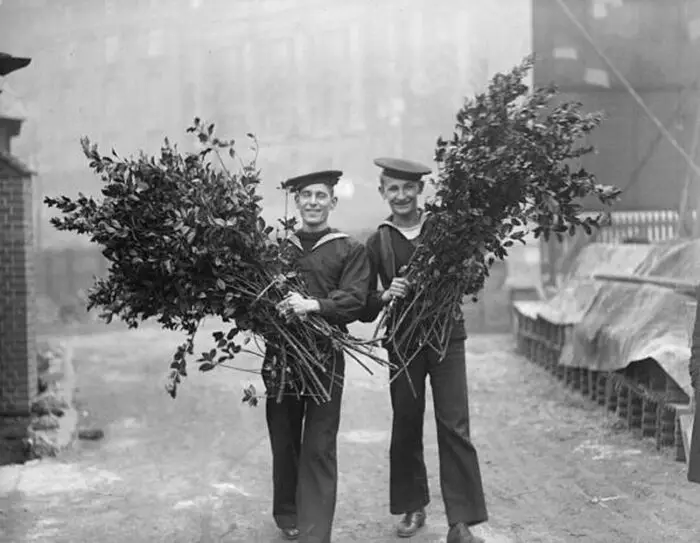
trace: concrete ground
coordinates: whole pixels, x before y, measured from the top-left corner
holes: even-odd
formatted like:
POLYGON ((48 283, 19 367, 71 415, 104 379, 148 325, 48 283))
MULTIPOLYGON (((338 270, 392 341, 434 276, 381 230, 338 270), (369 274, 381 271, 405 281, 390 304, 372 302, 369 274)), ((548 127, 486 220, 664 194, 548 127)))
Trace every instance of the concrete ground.
MULTIPOLYGON (((86 423, 103 428, 107 436, 101 442, 80 442, 56 459, 0 469, 0 541, 13 543, 230 542, 272 542, 280 540, 271 518, 270 452, 262 407, 252 408, 241 404, 241 388, 250 382, 259 383, 255 375, 224 370, 201 374, 193 370, 174 401, 162 390, 171 352, 182 338, 174 334, 148 328, 137 331, 120 330, 66 339, 74 345, 79 388, 77 393, 86 423)), ((473 435, 480 454, 491 521, 478 530, 492 543, 529 542, 679 543, 700 541, 700 487, 686 482, 684 465, 673 461, 670 452, 657 452, 652 443, 634 438, 596 406, 567 391, 537 367, 513 353, 512 337, 481 335, 467 340, 473 435)), ((349 363, 339 447, 340 478, 334 542, 392 542, 395 519, 388 512, 388 453, 390 417, 388 390, 384 371, 370 377, 357 364, 349 363)), ((425 443, 432 497, 426 529, 411 541, 429 543, 444 541, 446 529, 438 482, 435 424, 428 406, 425 443)), ((241 366, 255 368, 257 360, 241 360, 241 366)), ((370 333, 366 326, 357 333, 370 333)))

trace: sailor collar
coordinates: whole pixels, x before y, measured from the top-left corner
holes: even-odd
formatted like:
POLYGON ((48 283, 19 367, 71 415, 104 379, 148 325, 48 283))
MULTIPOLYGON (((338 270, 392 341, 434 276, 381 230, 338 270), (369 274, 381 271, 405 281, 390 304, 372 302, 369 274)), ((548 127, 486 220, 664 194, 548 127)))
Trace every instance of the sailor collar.
MULTIPOLYGON (((391 215, 378 226, 388 226, 394 229, 403 235, 402 229, 392 222, 393 215, 391 215)), ((421 232, 426 222, 429 216, 429 213, 421 209, 420 212, 420 219, 419 224, 421 232)))
MULTIPOLYGON (((340 232, 331 232, 321 237, 310 250, 313 251, 325 244, 334 240, 349 238, 348 234, 340 232)), ((296 234, 290 234, 287 239, 300 250, 303 251, 303 247, 300 240, 296 234)))

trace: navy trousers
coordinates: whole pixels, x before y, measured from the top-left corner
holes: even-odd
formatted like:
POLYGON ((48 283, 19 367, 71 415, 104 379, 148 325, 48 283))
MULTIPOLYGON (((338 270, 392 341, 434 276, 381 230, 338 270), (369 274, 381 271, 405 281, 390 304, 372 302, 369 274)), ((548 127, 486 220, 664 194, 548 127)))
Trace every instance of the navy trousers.
POLYGON ((280 404, 275 398, 268 398, 266 405, 266 415, 273 456, 273 516, 279 528, 297 527, 301 533, 299 541, 303 543, 330 543, 337 493, 337 434, 339 429, 342 394, 342 379, 344 375, 344 358, 339 354, 332 365, 335 369, 327 374, 318 374, 325 387, 331 391, 331 398, 329 402, 317 404, 314 399, 285 396, 280 404))
MULTIPOLYGON (((450 344, 444 360, 440 360, 435 352, 429 349, 422 351, 409 365, 408 370, 416 395, 414 396, 406 373, 401 374, 390 386, 393 420, 390 453, 390 509, 392 514, 401 514, 414 511, 427 505, 430 501, 427 475, 423 452, 423 432, 425 408, 426 376, 430 376, 437 429, 441 488, 449 525, 459 522, 475 525, 488 519, 477 453, 470 439, 470 430, 464 340, 455 340, 450 344)), ((390 357, 397 363, 391 352, 390 357)))

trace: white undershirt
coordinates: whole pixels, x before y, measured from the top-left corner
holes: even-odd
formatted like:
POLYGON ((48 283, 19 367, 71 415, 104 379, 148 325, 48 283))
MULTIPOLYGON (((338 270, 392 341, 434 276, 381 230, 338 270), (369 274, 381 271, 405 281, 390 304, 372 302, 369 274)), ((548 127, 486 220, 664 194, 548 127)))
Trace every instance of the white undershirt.
POLYGON ((395 226, 408 240, 413 240, 417 238, 420 234, 423 225, 422 221, 414 226, 408 227, 401 227, 395 226))

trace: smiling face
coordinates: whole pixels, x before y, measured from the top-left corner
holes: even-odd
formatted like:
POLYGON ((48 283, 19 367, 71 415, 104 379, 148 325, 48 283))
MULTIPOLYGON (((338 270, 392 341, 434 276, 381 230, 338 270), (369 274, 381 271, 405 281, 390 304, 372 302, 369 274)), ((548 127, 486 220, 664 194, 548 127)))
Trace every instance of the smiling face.
POLYGON ((316 183, 305 187, 295 194, 295 202, 302 220, 302 228, 311 231, 317 231, 326 229, 330 212, 335 207, 337 200, 331 187, 322 183, 316 183))
POLYGON ((423 182, 406 180, 395 179, 382 175, 381 177, 379 190, 381 195, 388 203, 394 216, 405 219, 417 216, 418 212, 418 198, 423 190, 423 182))

